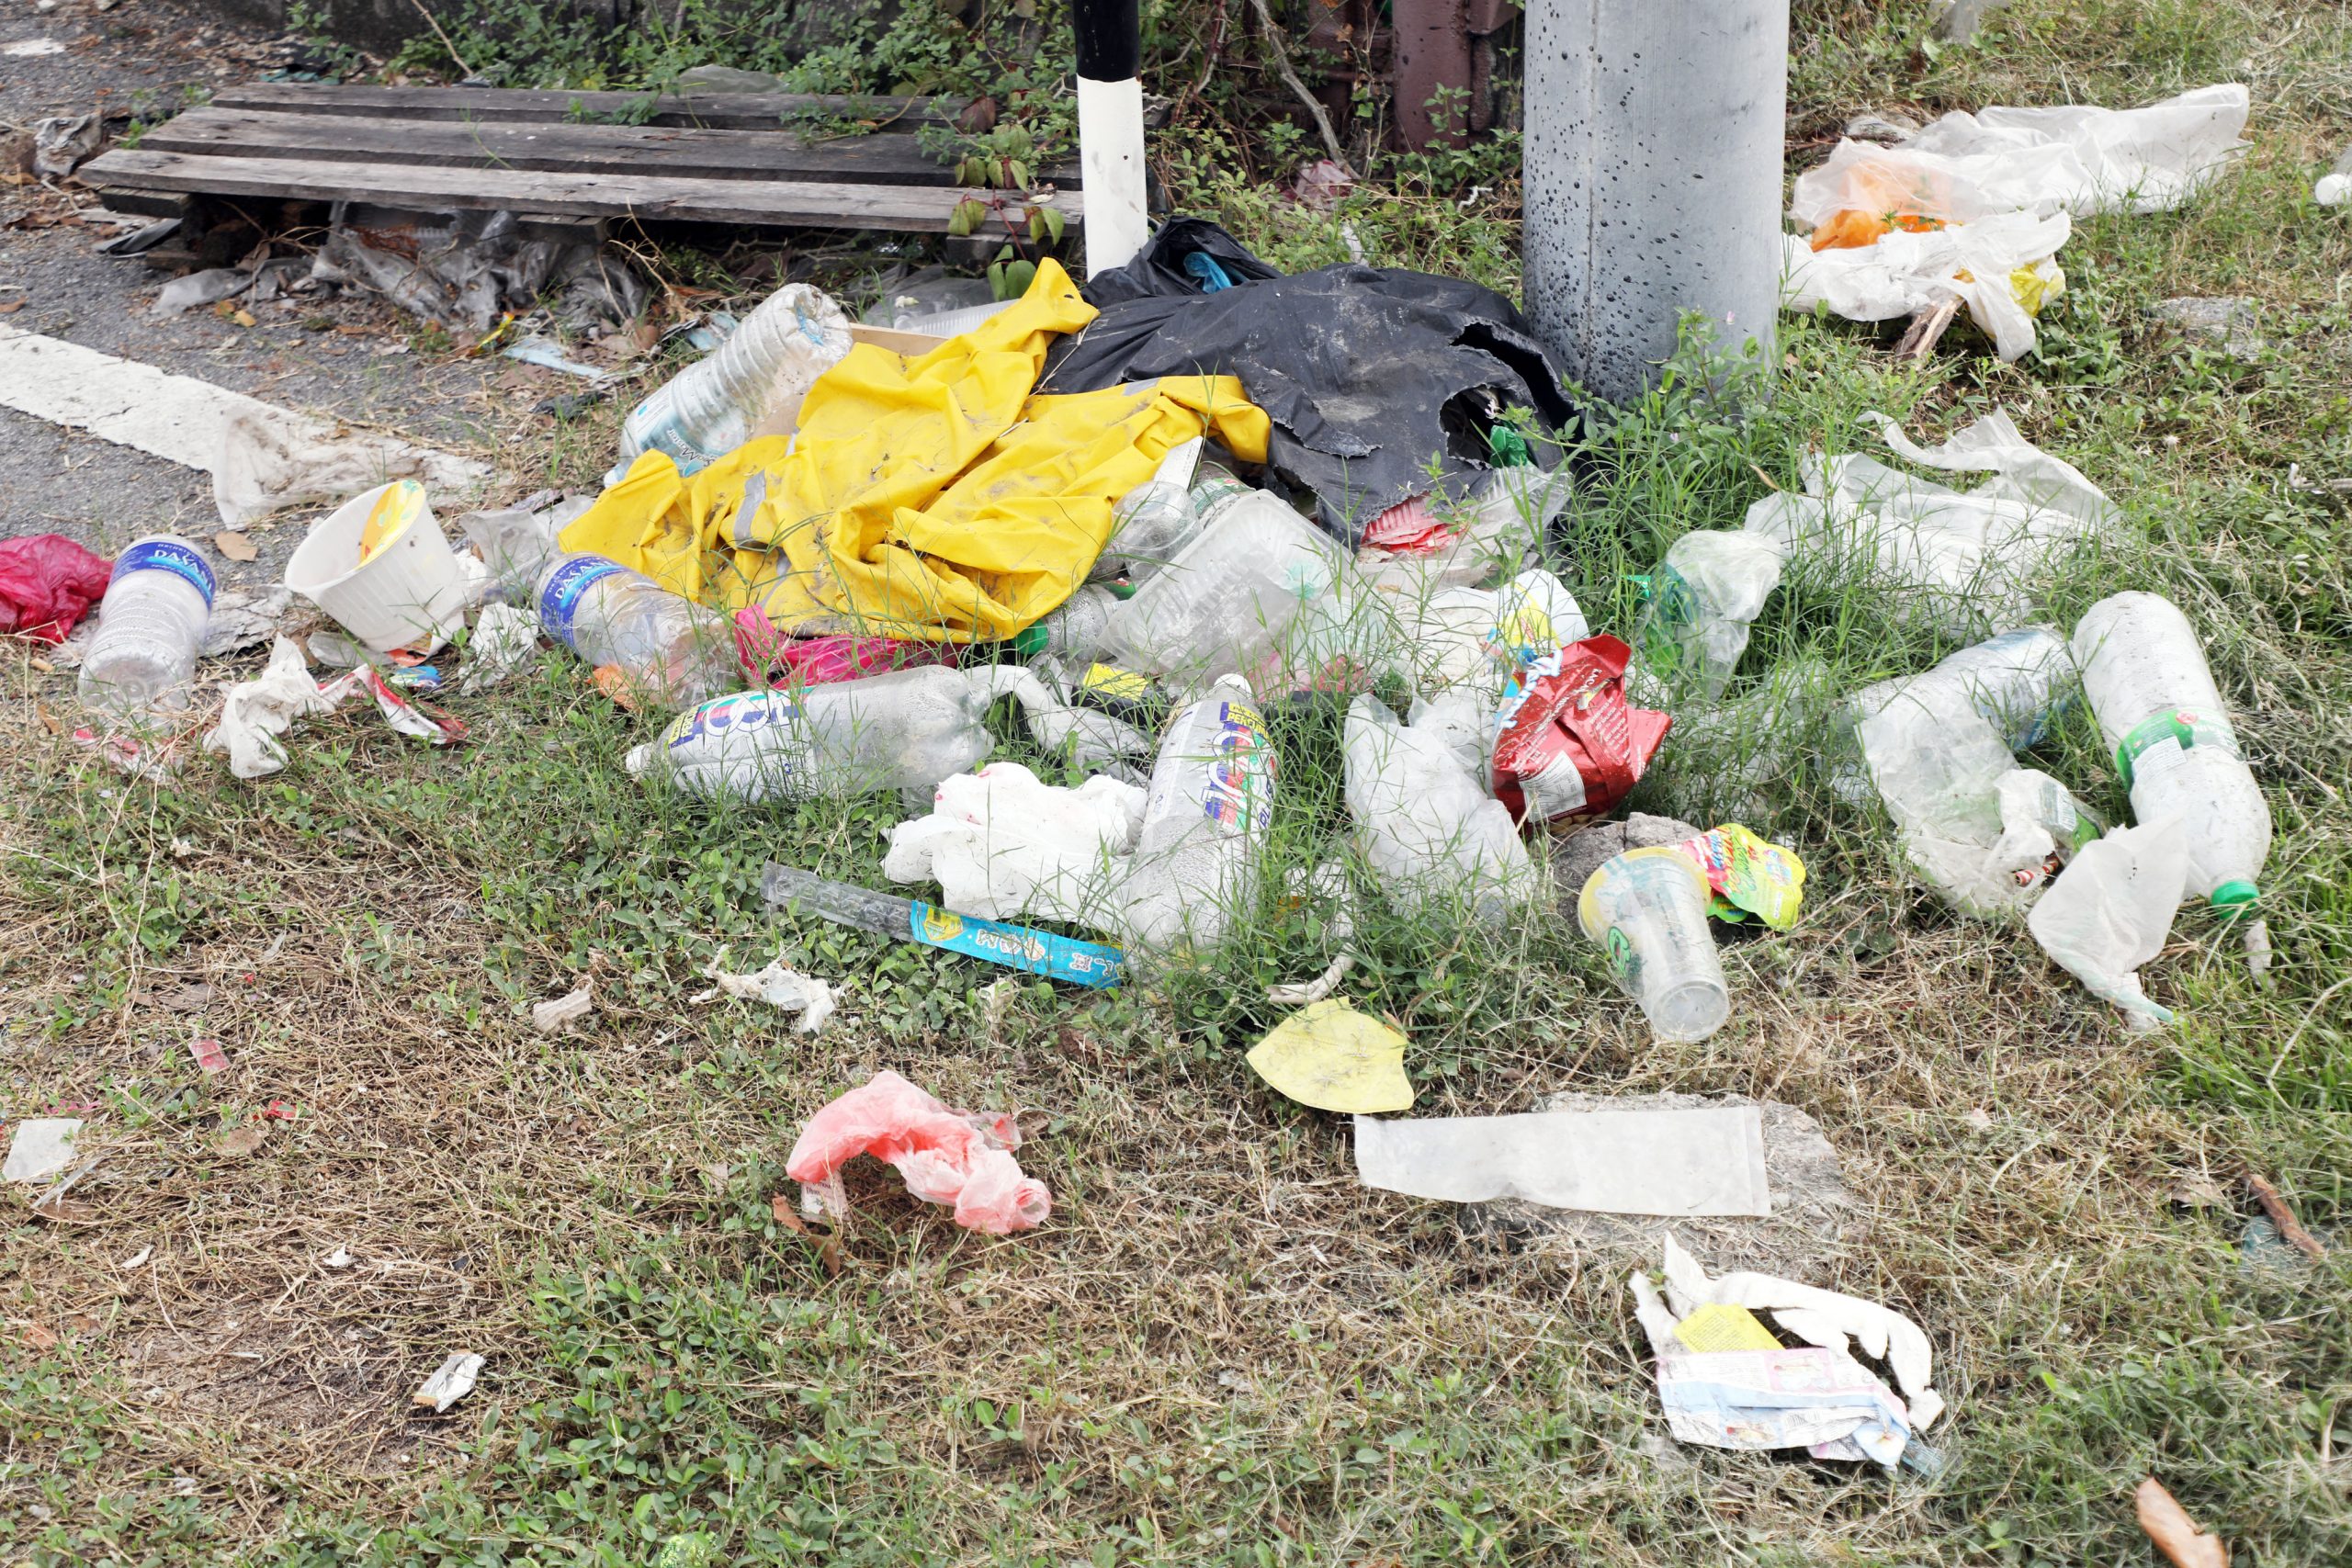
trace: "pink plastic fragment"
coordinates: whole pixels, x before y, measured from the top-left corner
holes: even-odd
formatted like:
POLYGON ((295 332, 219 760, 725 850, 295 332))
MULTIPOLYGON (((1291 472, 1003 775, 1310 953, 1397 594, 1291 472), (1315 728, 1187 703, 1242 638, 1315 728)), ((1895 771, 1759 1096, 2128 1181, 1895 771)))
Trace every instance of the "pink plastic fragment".
POLYGON ((749 606, 735 612, 734 626, 739 661, 756 679, 769 685, 818 684, 852 681, 904 668, 954 661, 954 649, 941 644, 879 637, 835 635, 795 638, 775 628, 760 607, 749 606))
POLYGON ((1024 1177, 1010 1151, 1021 1142, 1015 1121, 1010 1114, 987 1115, 951 1109, 899 1075, 887 1070, 819 1111, 806 1124, 787 1160, 787 1175, 816 1192, 838 1194, 838 1171, 853 1158, 869 1153, 898 1169, 913 1195, 929 1201, 953 1205, 957 1224, 998 1235, 1035 1227, 1049 1217, 1051 1196, 1043 1183, 1024 1177))

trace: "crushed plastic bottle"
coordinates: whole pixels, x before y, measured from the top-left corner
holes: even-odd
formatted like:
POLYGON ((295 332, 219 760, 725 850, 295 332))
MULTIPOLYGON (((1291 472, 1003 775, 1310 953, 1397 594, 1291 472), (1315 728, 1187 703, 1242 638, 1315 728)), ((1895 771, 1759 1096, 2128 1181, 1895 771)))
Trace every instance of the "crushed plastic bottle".
POLYGON ((1149 753, 1149 738, 1104 714, 1071 708, 1020 666, 986 666, 967 670, 934 665, 900 670, 850 682, 785 690, 738 693, 703 702, 677 717, 656 740, 632 749, 624 763, 632 775, 662 778, 694 795, 750 801, 857 794, 897 788, 912 804, 928 803, 941 780, 972 767, 993 752, 997 742, 984 720, 1000 696, 1019 702, 1033 739, 1051 750, 1069 746, 1085 766, 1115 769, 1121 759, 1149 753))
POLYGON ((2098 602, 2078 621, 2071 645, 2089 702, 2131 799, 2134 818, 2142 824, 2177 821, 2190 854, 2187 891, 2206 897, 2215 908, 2245 916, 2245 941, 2256 973, 2267 969, 2270 952, 2267 925, 2256 911, 2258 883, 2273 835, 2269 810, 2242 751, 2194 629, 2177 606, 2152 592, 2123 592, 2098 602))
POLYGON ((1344 731, 1345 798, 1371 870, 1396 908, 1408 911, 1449 902, 1479 921, 1499 923, 1533 891, 1533 867, 1508 809, 1481 788, 1472 770, 1480 759, 1474 749, 1467 768, 1446 707, 1418 707, 1415 725, 1399 726, 1390 709, 1372 696, 1356 696, 1348 712, 1344 731))
POLYGON ((96 634, 77 678, 77 696, 84 706, 125 721, 145 713, 186 709, 195 662, 207 628, 218 584, 202 551, 189 540, 167 535, 144 537, 124 550, 115 562, 99 609, 96 634))
POLYGON ((933 665, 892 672, 853 682, 790 690, 742 692, 704 701, 680 716, 655 740, 632 749, 624 762, 633 775, 663 777, 691 795, 751 801, 862 793, 894 788, 927 798, 942 779, 974 766, 995 748, 984 718, 994 691, 961 671, 933 665))
POLYGON ((1335 594, 1347 569, 1347 558, 1337 543, 1272 494, 1218 478, 1195 488, 1194 500, 1203 515, 1199 533, 1112 615, 1108 636, 1118 663, 1168 679, 1178 689, 1204 690, 1218 678, 1261 666, 1305 606, 1335 594))
POLYGON ((1944 712, 1968 706, 1992 724, 2013 752, 2026 750, 2042 739, 2077 691, 2078 677, 2066 639, 2055 626, 2038 625, 2004 632, 1951 655, 1922 674, 1880 681, 1853 694, 1843 705, 1848 727, 1880 712, 1896 700, 1907 700, 1944 712))
POLYGON ((1763 534, 1743 531, 1691 531, 1676 541, 1652 574, 1636 638, 1649 673, 1676 692, 1712 701, 1722 695, 1748 641, 1751 626, 1781 577, 1784 557, 1778 542, 1763 534))
POLYGON ((1096 582, 1122 576, 1139 587, 1171 561, 1198 532, 1201 519, 1184 485, 1156 477, 1129 491, 1114 506, 1113 533, 1090 576, 1096 582))
POLYGON ((1658 1040, 1679 1043, 1704 1040, 1728 1019, 1728 988, 1708 922, 1709 884, 1695 860, 1679 849, 1661 847, 1630 850, 1604 863, 1588 880, 1577 899, 1578 922, 1586 936, 1601 946, 1615 983, 1637 1001, 1658 1040))
POLYGON ((1090 583, 1081 586, 1065 603, 1017 634, 1012 641, 1016 651, 1028 659, 1048 654, 1080 664, 1092 663, 1105 652, 1112 615, 1123 600, 1120 594, 1102 583, 1090 583))
POLYGON ((632 410, 623 423, 620 463, 606 480, 612 484, 643 452, 659 449, 670 455, 682 474, 691 474, 743 444, 771 410, 797 401, 817 378, 849 353, 849 322, 831 298, 811 285, 793 284, 777 289, 752 310, 713 353, 678 373, 632 410))
POLYGON ((729 622, 718 612, 671 592, 657 581, 602 557, 582 553, 552 556, 539 576, 535 600, 543 629, 594 669, 615 669, 628 698, 671 711, 741 683, 743 678, 729 622))
POLYGON ((1227 675, 1171 719, 1159 750, 1133 862, 1114 897, 1120 927, 1131 947, 1164 951, 1185 945, 1205 950, 1220 942, 1232 922, 1245 918, 1255 898, 1258 861, 1271 824, 1275 787, 1275 752, 1245 682, 1227 675))

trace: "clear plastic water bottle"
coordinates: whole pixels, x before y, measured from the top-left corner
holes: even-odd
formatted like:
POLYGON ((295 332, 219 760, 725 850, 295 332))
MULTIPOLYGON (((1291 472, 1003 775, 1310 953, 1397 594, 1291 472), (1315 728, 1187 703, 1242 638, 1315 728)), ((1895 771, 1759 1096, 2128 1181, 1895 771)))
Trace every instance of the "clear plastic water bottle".
POLYGON ((1049 655, 1083 664, 1099 659, 1106 651, 1111 617, 1122 600, 1111 588, 1095 582, 1081 586, 1068 601, 1013 637, 1013 649, 1024 657, 1049 655))
POLYGON ((856 794, 895 788, 926 802, 942 779, 977 764, 995 749, 984 718, 999 687, 965 671, 929 665, 849 682, 788 690, 741 692, 702 702, 673 721, 658 739, 628 752, 624 764, 632 775, 662 777, 693 795, 749 801, 856 794))
POLYGON ((1121 576, 1139 586, 1169 563, 1199 530, 1200 519, 1188 491, 1173 481, 1153 479, 1129 491, 1115 504, 1114 532, 1090 577, 1099 581, 1121 576))
POLYGON ((1922 674, 1880 681, 1851 694, 1843 707, 1848 728, 1879 713, 1899 699, 1942 713, 1972 709, 1992 724, 2013 752, 2026 750, 2041 739, 2075 693, 2077 673, 2065 638, 2053 626, 2039 625, 2008 631, 1953 653, 1922 674))
MULTIPOLYGON (((2189 849, 2188 893, 2204 895, 2216 908, 2253 913, 2273 830, 2269 811, 2235 737, 2195 630, 2179 608, 2157 594, 2130 592, 2101 600, 2076 625, 2071 648, 2089 702, 2130 795, 2134 818, 2143 826, 2175 820, 2189 849)), ((2245 940, 2256 972, 2267 966, 2267 929, 2258 918, 2247 922, 2245 940)))
POLYGON ((820 374, 846 355, 851 345, 848 320, 831 298, 811 285, 795 284, 779 288, 755 308, 713 353, 683 370, 638 405, 625 419, 617 475, 645 451, 658 449, 671 456, 682 474, 690 474, 744 443, 770 410, 797 401, 820 374))
POLYGON ((195 662, 208 625, 218 582, 199 547, 175 536, 153 536, 135 542, 116 559, 100 608, 96 634, 77 679, 77 696, 85 707, 125 719, 147 712, 184 710, 187 705, 195 662))
POLYGON ((600 556, 569 553, 553 556, 539 576, 536 597, 542 627, 594 668, 616 667, 632 699, 674 709, 741 683, 743 679, 729 623, 722 614, 669 591, 657 581, 600 556))
POLYGON ((1744 531, 1696 531, 1677 539, 1648 580, 1648 595, 1635 637, 1650 672, 1679 692, 1709 700, 1721 696, 1749 639, 1750 626, 1781 578, 1783 552, 1769 536, 1744 531))
POLYGON ((1347 570, 1347 555, 1337 543, 1273 495, 1225 479, 1196 487, 1193 499, 1202 511, 1201 529, 1175 558, 1113 614, 1108 636, 1119 662, 1198 690, 1220 677, 1261 665, 1306 605, 1334 594, 1347 570))
POLYGON ((1257 859, 1271 825, 1275 780, 1275 751, 1244 682, 1227 675, 1172 718, 1161 741, 1129 871, 1114 897, 1119 927, 1129 943, 1145 950, 1215 946, 1234 921, 1244 919, 1254 893, 1257 859))

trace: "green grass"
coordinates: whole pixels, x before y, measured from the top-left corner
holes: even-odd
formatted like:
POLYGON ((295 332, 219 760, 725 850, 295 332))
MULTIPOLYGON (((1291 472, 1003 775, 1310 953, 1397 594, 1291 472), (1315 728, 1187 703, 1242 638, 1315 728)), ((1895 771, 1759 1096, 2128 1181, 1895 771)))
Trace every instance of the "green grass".
MULTIPOLYGON (((1771 400, 1745 418, 1680 384, 1581 434, 1589 479, 1556 562, 1600 629, 1632 627, 1638 575, 1685 529, 1728 526, 1815 448, 1868 450, 1867 409, 1932 440, 1999 403, 2123 506, 2124 536, 2052 576, 2043 605, 2062 625, 2119 588, 2170 592, 2204 632, 2278 829, 2265 891, 2280 962, 2264 991, 2210 919, 2186 909, 2147 983, 2183 1021, 2152 1041, 2130 1037, 2016 931, 1953 917, 1901 875, 1883 820, 1839 803, 1803 756, 1757 827, 1797 845, 1812 868, 1803 924, 1727 947, 1736 1020, 1699 1046, 1655 1044, 1564 918, 1547 912, 1497 937, 1367 910, 1348 994, 1406 1029, 1424 1115, 1522 1110, 1555 1089, 1742 1090, 1804 1105, 1836 1143, 1867 1214, 1807 1275, 1903 1307, 1935 1342, 1949 1469, 1936 1480, 1667 1446, 1616 1256, 1596 1256, 1355 1187, 1344 1129, 1268 1093, 1239 1055, 1277 1016, 1261 988, 1321 969, 1329 942, 1272 892, 1204 965, 1103 997, 1027 985, 992 1033, 979 965, 763 910, 757 871, 774 858, 874 885, 894 801, 714 807, 644 790, 616 762, 645 731, 560 660, 463 710, 476 741, 429 753, 358 713, 309 724, 277 780, 155 790, 100 769, 39 722, 68 692, 18 658, 0 669, 12 793, 0 808, 1 1116, 91 1100, 108 1156, 71 1224, 14 1215, 0 1249, 0 1546, 31 1562, 647 1563, 672 1536, 706 1533, 724 1562, 2149 1564, 2129 1494, 2151 1472, 2258 1568, 2352 1561, 2352 1363, 2344 1250, 2303 1275, 2243 1271, 2237 1213, 2197 1196, 2245 1164, 2272 1176, 2315 1230, 2352 1237, 2352 591, 2345 493, 2289 484, 2352 477, 2352 229, 2308 205, 2309 182, 2352 130, 2342 7, 2018 3, 1971 46, 1923 54, 1916 6, 1802 9, 1791 106, 1797 130, 1870 107, 2147 98, 2254 64, 2255 150, 2183 212, 2082 222, 2037 355, 2003 367, 1961 333, 1922 370, 1898 368, 1866 328, 1786 321, 1771 400), (885 1066, 959 1103, 1018 1109, 1057 1211, 1047 1230, 1002 1241, 966 1235, 878 1176, 859 1183, 839 1280, 769 1213, 796 1127, 818 1104, 885 1066), (739 1003, 689 1004, 721 947, 743 968, 772 955, 853 987, 845 1018, 813 1042, 739 1003), (2178 341, 2145 313, 2166 296, 2251 295, 2269 346, 2244 365, 2178 341), (481 1389, 445 1417, 410 1415, 407 1392, 458 1347, 491 1356, 481 1389), (573 1037, 532 1034, 526 1007, 594 973, 601 1008, 573 1037), (250 1158, 221 1154, 218 1134, 280 1098, 298 1109, 250 1158), (201 1030, 232 1052, 221 1081, 187 1068, 183 1040, 201 1030), (219 994, 193 1018, 164 1013, 153 994, 201 979, 219 994)), ((1950 651, 1868 582, 1805 571, 1767 606, 1732 694, 1810 660, 1843 690, 1950 651)), ((1464 211, 1411 186, 1356 196, 1347 210, 1373 257, 1512 279, 1511 196, 1464 211)), ((1342 840, 1336 715, 1283 712, 1275 869, 1310 866, 1342 840)), ((1289 214, 1204 161, 1178 174, 1285 265, 1337 259, 1332 220, 1289 214)), ((1746 754, 1668 743, 1634 804, 1704 810, 1746 754)), ((2033 758, 2115 818, 2129 809, 2080 714, 2033 758)), ((606 450, 586 424, 546 456, 553 478, 591 482, 606 450)))

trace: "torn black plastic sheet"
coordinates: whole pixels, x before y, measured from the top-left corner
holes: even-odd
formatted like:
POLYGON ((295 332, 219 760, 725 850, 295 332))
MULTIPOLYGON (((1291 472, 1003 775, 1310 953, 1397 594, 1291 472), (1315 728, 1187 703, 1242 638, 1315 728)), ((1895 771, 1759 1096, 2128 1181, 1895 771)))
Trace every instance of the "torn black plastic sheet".
POLYGON ((1558 447, 1542 437, 1573 416, 1558 371, 1514 307, 1500 295, 1467 280, 1349 264, 1286 276, 1276 274, 1213 223, 1182 218, 1167 224, 1135 262, 1091 281, 1083 292, 1102 314, 1051 350, 1040 391, 1078 392, 1170 375, 1232 374, 1273 423, 1268 467, 1285 483, 1314 494, 1317 523, 1352 546, 1371 521, 1391 506, 1435 491, 1450 502, 1467 501, 1498 465, 1489 434, 1520 409, 1533 416, 1536 436, 1528 446, 1539 467, 1556 467, 1558 447), (1230 284, 1209 294, 1183 264, 1194 253, 1207 255, 1230 284))

